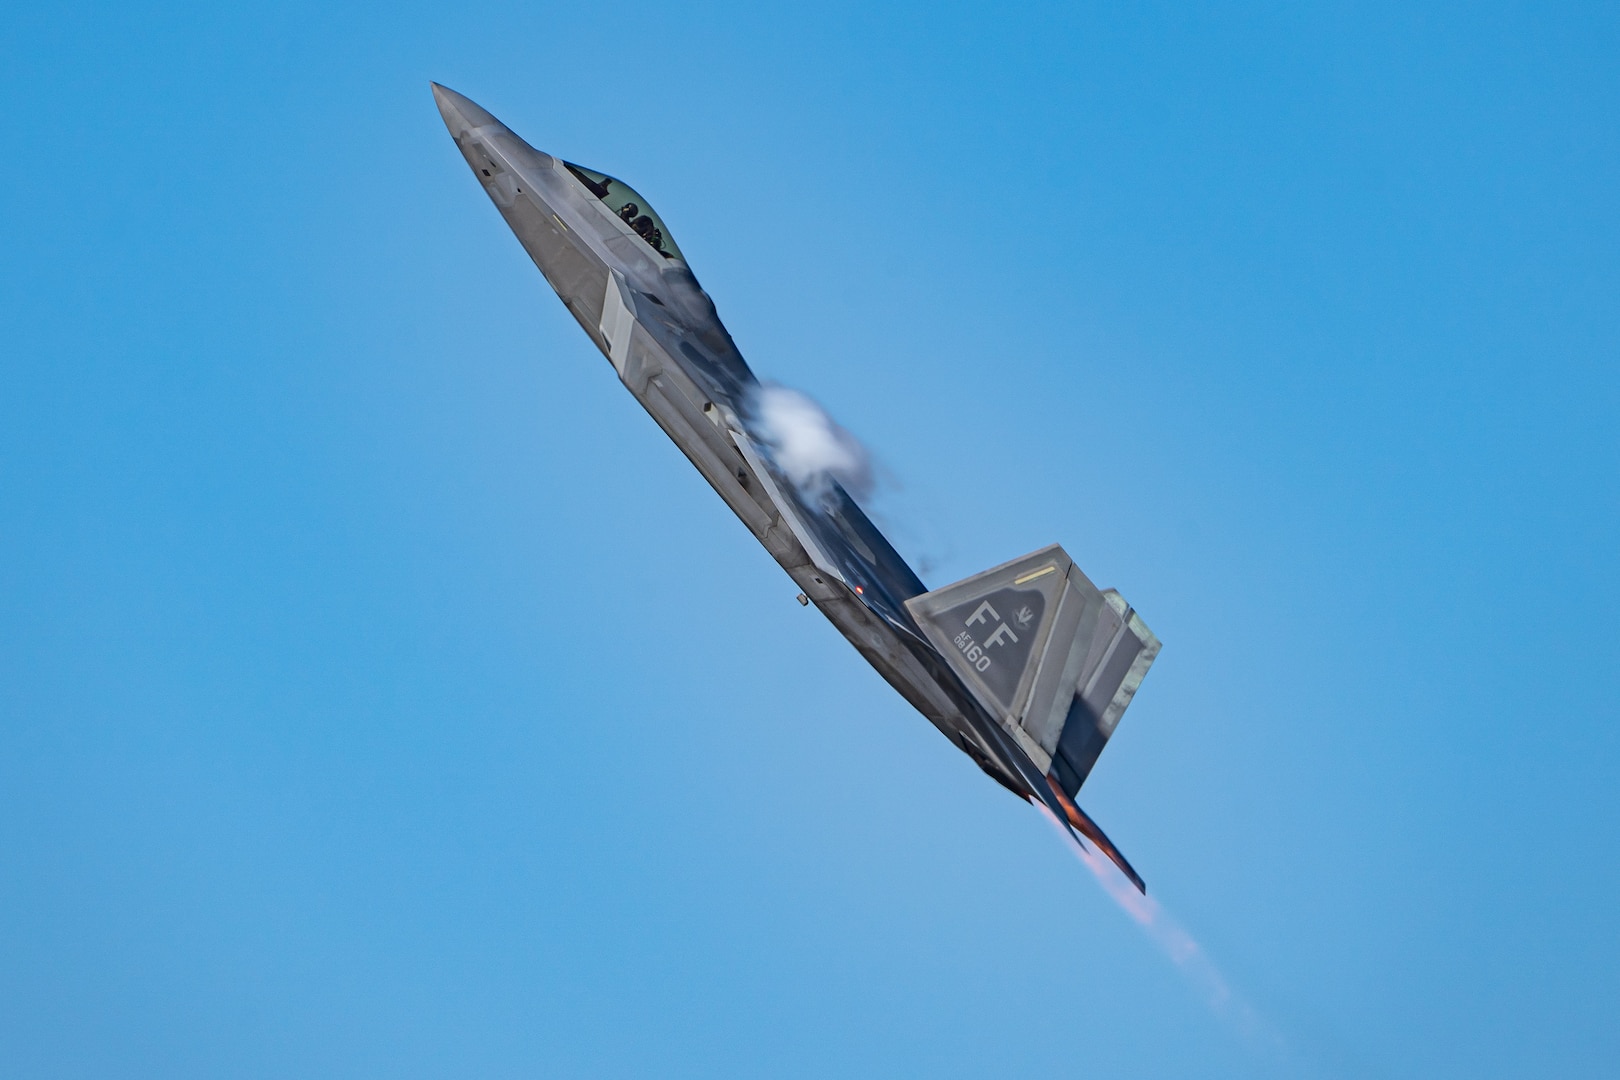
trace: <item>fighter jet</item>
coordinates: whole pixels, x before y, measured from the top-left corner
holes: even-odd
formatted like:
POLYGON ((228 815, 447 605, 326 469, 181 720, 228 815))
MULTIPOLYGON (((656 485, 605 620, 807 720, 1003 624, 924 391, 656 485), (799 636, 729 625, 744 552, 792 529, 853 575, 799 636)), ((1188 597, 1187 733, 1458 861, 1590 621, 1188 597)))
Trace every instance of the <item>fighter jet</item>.
POLYGON ((899 693, 995 781, 1049 815, 1082 850, 1093 844, 1145 893, 1141 877, 1074 800, 1161 647, 1159 641, 1117 591, 1097 589, 1060 546, 1049 546, 940 589, 929 590, 836 478, 823 475, 810 485, 784 467, 758 416, 761 383, 747 365, 665 223, 645 197, 614 176, 536 150, 470 99, 435 83, 431 87, 443 120, 474 176, 553 289, 627 388, 798 586, 800 603, 813 603, 899 693))

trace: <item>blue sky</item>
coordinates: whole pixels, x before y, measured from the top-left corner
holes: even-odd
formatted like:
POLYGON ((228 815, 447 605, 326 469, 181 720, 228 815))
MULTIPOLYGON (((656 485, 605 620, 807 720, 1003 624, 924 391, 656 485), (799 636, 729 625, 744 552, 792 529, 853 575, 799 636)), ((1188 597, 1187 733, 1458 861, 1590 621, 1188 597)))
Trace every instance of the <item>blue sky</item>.
POLYGON ((1620 413, 1620 18, 1606 5, 818 5, 9 6, 1 21, 0 515, 0 1071, 15 1077, 572 1076, 1601 1077, 1620 1059, 1620 736, 1616 732, 1620 413), (757 372, 810 391, 877 453, 889 482, 876 510, 937 586, 1053 541, 1132 600, 1167 645, 1081 797, 1252 1012, 1217 1007, 1095 885, 1041 824, 910 711, 812 609, 611 375, 475 185, 432 107, 430 78, 470 95, 539 147, 625 178, 655 201, 757 372))

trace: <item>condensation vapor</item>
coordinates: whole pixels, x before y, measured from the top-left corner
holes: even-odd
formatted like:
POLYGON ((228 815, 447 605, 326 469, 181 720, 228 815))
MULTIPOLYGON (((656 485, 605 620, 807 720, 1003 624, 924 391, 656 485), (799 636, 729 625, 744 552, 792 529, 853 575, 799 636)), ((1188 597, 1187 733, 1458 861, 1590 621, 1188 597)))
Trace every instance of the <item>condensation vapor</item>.
POLYGON ((1280 1033, 1244 999, 1235 990, 1194 938, 1154 899, 1141 893, 1108 858, 1076 839, 1044 804, 1031 800, 1119 908, 1146 933, 1149 938, 1189 982, 1215 1014, 1232 1025, 1248 1044, 1277 1061, 1291 1056, 1280 1033))
POLYGON ((918 573, 925 577, 950 558, 952 547, 933 522, 939 515, 916 505, 897 476, 881 466, 873 453, 853 434, 837 422, 812 398, 800 391, 772 382, 755 386, 744 400, 743 418, 752 437, 762 445, 785 477, 804 497, 817 502, 827 495, 834 480, 856 499, 896 547, 911 558, 918 573))
POLYGON ((765 383, 754 389, 745 403, 746 419, 751 433, 767 447, 773 461, 800 491, 815 496, 825 494, 835 480, 857 499, 871 495, 874 484, 873 457, 854 435, 833 420, 827 412, 808 395, 783 385, 765 383))

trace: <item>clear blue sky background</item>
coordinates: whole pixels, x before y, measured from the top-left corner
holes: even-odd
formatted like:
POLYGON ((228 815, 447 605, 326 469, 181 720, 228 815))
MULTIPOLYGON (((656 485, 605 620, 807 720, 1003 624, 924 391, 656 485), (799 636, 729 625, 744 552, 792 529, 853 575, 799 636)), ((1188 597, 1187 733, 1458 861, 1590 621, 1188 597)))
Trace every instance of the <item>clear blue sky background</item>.
POLYGON ((0 1072, 9 1077, 1611 1077, 1620 1065, 1620 736, 1617 732, 1620 481, 1620 17, 1610 5, 584 5, 10 5, 0 17, 0 252, 0 1072), (880 512, 937 585, 1055 540, 1139 607, 1167 647, 1081 798, 1285 1045, 1280 1051, 1208 1005, 1040 825, 902 703, 814 611, 617 383, 476 186, 432 107, 430 78, 469 94, 538 146, 626 178, 654 199, 756 370, 812 392, 876 450, 892 480, 880 512))

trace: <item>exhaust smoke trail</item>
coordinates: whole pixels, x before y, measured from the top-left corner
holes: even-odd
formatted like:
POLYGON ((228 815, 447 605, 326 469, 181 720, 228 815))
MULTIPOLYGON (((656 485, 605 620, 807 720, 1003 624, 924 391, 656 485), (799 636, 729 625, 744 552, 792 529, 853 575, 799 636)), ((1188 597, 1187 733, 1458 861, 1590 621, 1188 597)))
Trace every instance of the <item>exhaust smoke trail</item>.
POLYGON ((1067 825, 1059 821, 1052 811, 1036 799, 1031 802, 1061 836, 1106 893, 1176 967, 1217 1016, 1232 1025, 1245 1041, 1279 1062, 1292 1057, 1281 1034, 1235 990, 1196 940, 1154 899, 1138 891, 1111 861, 1075 837, 1067 825))

